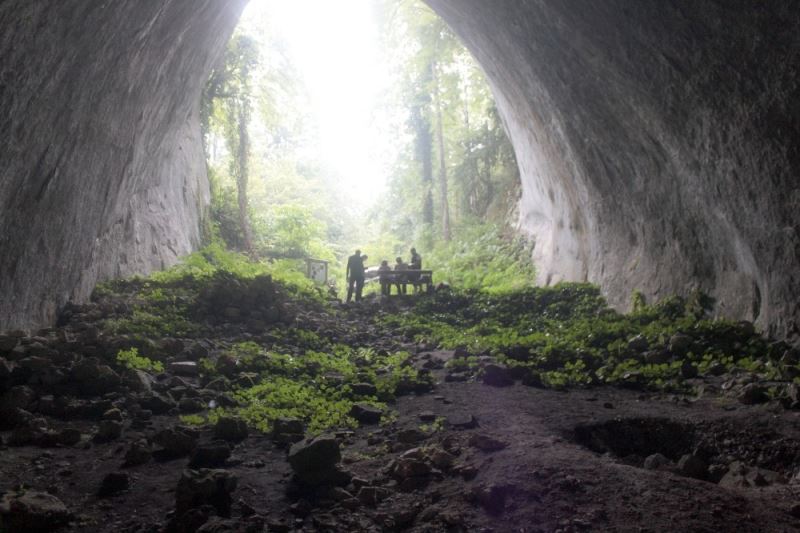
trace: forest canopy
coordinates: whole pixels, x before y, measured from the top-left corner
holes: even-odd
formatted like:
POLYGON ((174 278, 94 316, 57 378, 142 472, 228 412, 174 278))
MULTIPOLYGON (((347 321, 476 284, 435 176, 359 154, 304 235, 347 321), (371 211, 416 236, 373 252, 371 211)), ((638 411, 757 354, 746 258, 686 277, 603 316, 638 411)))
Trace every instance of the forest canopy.
MULTIPOLYGON (((500 291, 531 285, 535 277, 529 244, 514 229, 520 184, 517 163, 483 73, 447 25, 420 1, 375 0, 370 3, 378 56, 385 66, 386 89, 373 105, 371 123, 376 138, 389 139, 381 156, 385 174, 355 186, 374 193, 368 206, 358 203, 342 169, 331 165, 319 148, 321 127, 316 123, 310 89, 275 16, 279 2, 266 3, 254 16, 245 16, 209 80, 203 95, 203 126, 212 198, 207 228, 210 239, 262 261, 280 261, 302 271, 306 257, 329 261, 330 281, 340 287, 344 280, 343 261, 357 247, 369 255, 369 265, 407 255, 410 247, 415 245, 425 258, 424 268, 435 270, 435 280, 462 287, 500 291)), ((370 152, 371 146, 353 146, 357 151, 370 152)), ((343 65, 349 58, 341 56, 342 72, 353 72, 343 65)))

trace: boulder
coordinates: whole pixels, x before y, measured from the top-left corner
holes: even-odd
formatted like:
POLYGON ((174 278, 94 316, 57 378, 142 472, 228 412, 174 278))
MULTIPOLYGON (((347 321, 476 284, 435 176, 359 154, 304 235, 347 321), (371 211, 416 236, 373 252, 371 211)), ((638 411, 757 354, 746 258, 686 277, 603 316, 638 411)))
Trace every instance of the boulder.
POLYGON ((9 379, 12 375, 16 366, 15 363, 11 362, 4 358, 0 357, 0 385, 2 385, 4 381, 9 379))
POLYGON ((503 365, 493 364, 487 364, 483 369, 482 382, 486 385, 500 387, 512 385, 514 382, 507 367, 503 365))
POLYGON ((684 360, 681 365, 681 374, 684 379, 692 379, 697 377, 699 373, 697 367, 691 362, 687 360, 684 360))
POLYGON ((643 355, 645 364, 651 364, 655 365, 668 363, 671 359, 672 355, 670 351, 661 349, 662 350, 652 350, 646 351, 643 355))
POLYGON ((192 453, 189 465, 190 468, 212 468, 224 466, 231 454, 231 448, 225 441, 217 441, 210 443, 197 446, 192 453))
POLYGON ((708 466, 705 461, 693 454, 685 454, 680 459, 678 463, 678 471, 685 476, 697 479, 704 480, 708 477, 708 466))
POLYGON ((362 486, 359 490, 356 497, 360 502, 362 504, 369 507, 376 507, 381 502, 390 496, 390 492, 386 489, 381 487, 367 486, 362 486))
POLYGON ((368 404, 358 403, 360 404, 354 404, 351 409, 349 414, 359 422, 363 424, 378 424, 380 421, 383 413, 382 409, 373 406, 368 404))
POLYGON ((668 345, 670 352, 679 357, 685 356, 691 349, 693 342, 692 337, 682 333, 677 333, 670 337, 668 345))
POLYGON ((176 361, 170 363, 168 366, 168 371, 178 376, 193 377, 199 375, 200 371, 197 363, 193 361, 176 361))
POLYGON ((8 352, 12 350, 17 346, 19 342, 19 338, 14 336, 6 335, 0 335, 0 352, 8 352))
POLYGON ((238 482, 237 477, 228 471, 219 469, 204 469, 196 470, 188 469, 183 472, 176 489, 176 516, 179 517, 191 510, 206 505, 212 506, 220 516, 230 517, 232 499, 231 494, 236 489, 238 482))
POLYGON ((196 431, 180 426, 163 430, 153 436, 152 441, 163 449, 161 453, 169 457, 180 457, 188 455, 193 451, 197 444, 198 436, 196 431))
POLYGON ((391 470, 392 475, 399 480, 403 480, 411 478, 427 476, 431 474, 431 468, 423 459, 418 459, 412 456, 401 456, 394 464, 393 468, 391 470))
POLYGON ((501 450, 508 447, 508 443, 486 434, 476 433, 469 438, 469 445, 472 447, 485 452, 492 452, 501 450))
POLYGON ((248 427, 245 421, 238 417, 224 416, 219 418, 213 429, 215 437, 230 442, 239 442, 244 440, 248 437, 249 431, 248 427))
POLYGON ((178 404, 178 408, 181 413, 186 414, 191 414, 200 412, 204 410, 208 407, 207 403, 200 398, 185 397, 180 400, 178 404))
POLYGON ((349 482, 350 476, 340 470, 337 465, 341 458, 341 453, 339 443, 333 436, 326 435, 305 439, 293 445, 290 449, 288 457, 289 462, 296 476, 300 481, 309 485, 341 485, 349 482))
POLYGON ((179 354, 183 351, 185 347, 183 342, 179 339, 171 338, 162 338, 158 343, 159 350, 166 354, 170 356, 175 356, 179 354))
POLYGON ((455 413, 447 416, 446 421, 447 425, 454 429, 472 429, 478 427, 478 421, 473 415, 465 413, 455 413))
POLYGON ((305 428, 302 420, 291 418, 279 418, 274 421, 271 436, 274 441, 280 445, 286 445, 295 443, 303 440, 305 428))
POLYGON ((368 383, 358 383, 350 385, 354 395, 359 396, 375 396, 377 393, 377 389, 375 385, 368 383))
POLYGON ((95 442, 107 442, 115 440, 121 436, 123 427, 123 423, 115 420, 102 420, 99 425, 98 430, 94 437, 95 442))
POLYGON ((751 383, 744 386, 738 394, 737 399, 742 403, 746 405, 752 405, 768 401, 769 397, 767 388, 761 385, 755 383, 751 383))
POLYGON ((405 444, 416 444, 421 442, 429 438, 429 435, 422 431, 418 429, 414 428, 408 428, 410 429, 405 429, 398 432, 396 438, 398 442, 405 444))
POLYGON ((149 462, 152 457, 152 449, 146 439, 141 439, 132 443, 126 452, 123 466, 128 467, 141 465, 149 462))
POLYGON ((21 493, 6 493, 0 501, 0 530, 18 533, 40 533, 54 531, 68 524, 72 517, 65 504, 53 495, 42 492, 29 490, 21 493))
POLYGON ((450 469, 456 461, 456 456, 440 448, 435 448, 429 452, 428 457, 432 465, 441 470, 445 471, 450 469))
POLYGON ((663 455, 659 453, 655 453, 645 458, 644 463, 644 468, 648 470, 656 470, 660 469, 665 466, 671 465, 672 463, 668 458, 663 455))
POLYGON ((95 358, 85 358, 80 361, 72 368, 71 375, 72 379, 79 384, 81 392, 88 395, 98 395, 103 394, 117 390, 123 382, 113 369, 107 365, 102 364, 95 358))
POLYGON ((113 496, 129 489, 131 482, 131 478, 129 474, 122 472, 113 472, 106 475, 103 479, 97 493, 98 497, 103 498, 113 496))
POLYGON ((737 460, 729 465, 727 473, 719 480, 719 486, 730 487, 762 487, 777 484, 783 484, 787 483, 787 479, 777 472, 765 469, 755 467, 751 467, 737 460))
POLYGON ((144 394, 139 397, 139 403, 141 407, 152 412, 153 414, 160 415, 166 413, 176 407, 176 403, 168 397, 154 392, 144 394))
POLYGON ((472 496, 475 501, 491 515, 497 516, 503 513, 505 509, 507 497, 513 488, 507 485, 489 484, 479 486, 473 489, 472 496))
POLYGON ((641 353, 649 349, 649 343, 644 335, 640 334, 628 340, 628 349, 633 352, 641 353))
POLYGON ((122 384, 131 390, 137 392, 151 392, 153 389, 153 383, 155 383, 155 378, 143 370, 133 370, 129 369, 122 374, 122 384))
POLYGON ((6 417, 5 413, 9 413, 16 409, 20 409, 27 410, 33 405, 36 400, 36 393, 31 387, 25 386, 15 386, 4 393, 0 398, 0 414, 6 417))
POLYGON ((418 414, 418 418, 422 421, 425 422, 433 422, 436 420, 437 416, 433 411, 423 411, 418 414))

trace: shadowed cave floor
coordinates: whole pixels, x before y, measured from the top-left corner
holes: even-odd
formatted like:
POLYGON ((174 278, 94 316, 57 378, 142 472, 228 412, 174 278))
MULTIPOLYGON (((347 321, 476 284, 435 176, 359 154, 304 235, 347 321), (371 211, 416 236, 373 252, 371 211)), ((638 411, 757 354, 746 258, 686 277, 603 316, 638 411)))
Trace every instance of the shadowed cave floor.
MULTIPOLYGON (((122 467, 130 445, 180 423, 177 415, 157 415, 144 422, 123 418, 122 435, 104 443, 86 439, 96 431, 99 417, 67 420, 46 416, 50 432, 67 427, 79 430, 83 438, 76 445, 9 445, 13 431, 0 432, 4 444, 0 450, 0 492, 20 488, 51 493, 62 501, 72 516, 63 531, 280 531, 517 531, 521 532, 580 531, 795 531, 800 529, 797 468, 800 457, 800 414, 773 403, 746 406, 727 396, 712 394, 700 397, 650 393, 606 387, 560 392, 516 384, 499 387, 476 382, 447 382, 445 369, 432 369, 435 385, 430 392, 400 396, 392 407, 398 414, 391 423, 334 432, 342 453, 341 465, 354 479, 339 487, 303 487, 294 482, 286 447, 257 431, 232 446, 230 457, 208 463, 239 479, 231 495, 230 517, 219 518, 211 508, 198 509, 193 520, 176 518, 176 486, 189 462, 189 450, 177 457, 161 455, 136 466, 122 467), (687 453, 702 457, 707 464, 731 464, 727 477, 717 484, 724 473, 677 463, 687 453), (128 485, 101 497, 97 492, 107 474, 126 473, 128 485), (646 457, 662 453, 664 465, 644 469, 646 457)), ((443 362, 455 354, 428 346, 404 345, 413 353, 412 364, 430 367, 430 360, 443 362)), ((202 426, 190 448, 214 445, 212 429, 202 426)), ((197 377, 182 377, 182 387, 198 387, 197 377)), ((717 384, 718 378, 700 378, 696 382, 717 384)), ((371 312, 367 303, 358 313, 371 312)), ((109 395, 118 401, 125 393, 109 395)))

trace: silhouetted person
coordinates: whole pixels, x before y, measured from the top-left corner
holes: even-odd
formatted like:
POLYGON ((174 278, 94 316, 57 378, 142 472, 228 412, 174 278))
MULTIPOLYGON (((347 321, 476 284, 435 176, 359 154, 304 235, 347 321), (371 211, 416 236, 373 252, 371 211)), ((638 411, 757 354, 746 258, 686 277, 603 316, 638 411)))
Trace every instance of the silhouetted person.
POLYGON ((418 254, 415 248, 411 248, 410 251, 411 255, 411 259, 409 265, 411 270, 422 270, 422 259, 420 254, 418 254))
POLYGON ((355 289, 355 302, 361 301, 364 282, 364 266, 363 262, 367 256, 361 256, 360 250, 356 250, 354 254, 348 258, 346 272, 346 276, 348 284, 348 289, 346 301, 349 304, 355 289))
POLYGON ((387 272, 391 272, 391 268, 389 265, 387 260, 383 260, 380 265, 378 269, 379 280, 381 287, 381 292, 382 296, 390 296, 390 282, 388 278, 387 272))
MULTIPOLYGON (((409 265, 409 270, 417 270, 417 271, 422 269, 422 259, 420 253, 419 255, 413 246, 410 250, 411 255, 411 259, 409 265)), ((413 273, 409 275, 409 280, 413 283, 414 291, 415 293, 422 288, 419 282, 421 274, 419 273, 413 273)))
MULTIPOLYGON (((399 274, 396 278, 396 283, 398 294, 406 294, 406 287, 404 282, 407 282, 406 274, 399 274)), ((403 263, 402 257, 396 257, 396 263, 394 269, 397 272, 403 272, 408 270, 408 266, 404 261, 403 263)))

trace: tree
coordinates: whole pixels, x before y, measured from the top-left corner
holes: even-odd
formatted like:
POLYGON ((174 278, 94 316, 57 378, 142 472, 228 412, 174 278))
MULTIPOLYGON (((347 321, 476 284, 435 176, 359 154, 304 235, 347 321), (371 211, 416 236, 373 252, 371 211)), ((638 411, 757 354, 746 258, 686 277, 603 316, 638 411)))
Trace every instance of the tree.
POLYGON ((482 72, 446 24, 429 8, 417 0, 385 1, 382 7, 387 51, 399 65, 394 105, 408 117, 407 126, 412 149, 400 151, 386 201, 391 202, 393 221, 385 227, 398 227, 396 220, 413 219, 432 229, 440 241, 448 242, 458 224, 471 224, 476 220, 504 225, 510 218, 509 206, 515 205, 519 188, 519 177, 512 149, 497 115, 492 96, 482 72))
POLYGON ((238 33, 230 41, 221 67, 215 70, 207 86, 204 97, 204 108, 214 110, 214 100, 222 102, 221 108, 223 115, 223 130, 229 149, 234 156, 230 161, 230 173, 235 179, 237 193, 238 221, 242 236, 242 247, 249 252, 253 252, 253 234, 248 211, 248 193, 250 146, 249 128, 252 114, 253 100, 251 77, 254 69, 259 63, 258 45, 252 37, 238 33))

